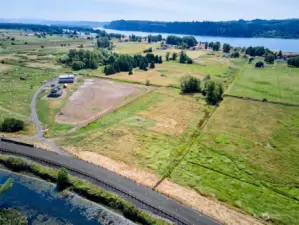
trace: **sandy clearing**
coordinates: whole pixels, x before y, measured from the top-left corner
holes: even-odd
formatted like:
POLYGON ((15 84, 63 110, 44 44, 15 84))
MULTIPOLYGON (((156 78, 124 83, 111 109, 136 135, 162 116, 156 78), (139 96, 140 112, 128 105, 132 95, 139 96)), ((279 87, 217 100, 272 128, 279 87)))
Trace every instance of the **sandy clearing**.
POLYGON ((58 114, 56 117, 57 122, 73 124, 79 124, 84 122, 92 118, 105 112, 114 107, 128 96, 130 95, 139 93, 140 89, 132 85, 122 84, 113 81, 101 79, 86 79, 83 85, 80 86, 76 92, 72 94, 67 103, 61 111, 62 114, 58 114))
POLYGON ((70 147, 69 149, 66 149, 77 157, 83 160, 102 167, 109 170, 128 178, 135 181, 135 182, 146 186, 152 189, 155 185, 161 178, 154 174, 149 173, 128 165, 124 163, 116 161, 102 155, 96 153, 85 151, 72 151, 70 147))
MULTIPOLYGON (((244 214, 219 201, 206 198, 194 190, 180 185, 166 179, 155 190, 178 201, 217 220, 224 224, 237 225, 262 225, 263 223, 254 217, 244 214)), ((138 183, 146 186, 152 189, 161 178, 155 174, 148 172, 121 162, 116 161, 102 155, 96 153, 85 151, 79 151, 70 147, 64 150, 66 150, 80 159, 102 167, 128 178, 138 183)))

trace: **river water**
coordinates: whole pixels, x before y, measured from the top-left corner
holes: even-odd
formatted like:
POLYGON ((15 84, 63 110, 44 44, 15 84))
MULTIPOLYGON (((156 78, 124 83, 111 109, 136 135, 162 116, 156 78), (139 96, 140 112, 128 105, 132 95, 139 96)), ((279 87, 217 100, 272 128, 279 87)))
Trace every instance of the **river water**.
MULTIPOLYGON (((206 41, 210 42, 214 42, 218 41, 223 44, 223 43, 227 43, 233 46, 240 47, 259 46, 263 46, 270 49, 271 50, 276 51, 280 50, 284 52, 298 52, 299 54, 299 39, 290 39, 268 38, 242 38, 224 37, 202 36, 198 36, 192 35, 193 36, 198 40, 196 41, 206 42, 206 41)), ((149 34, 154 35, 158 35, 158 33, 143 32, 133 31, 124 31, 107 29, 103 28, 98 29, 105 30, 109 33, 116 33, 123 34, 127 36, 133 34, 137 36, 148 36, 149 34)), ((164 34, 160 34, 165 38, 170 35, 174 35, 182 37, 186 36, 190 36, 191 35, 174 34, 162 33, 164 34)))
POLYGON ((16 174, 0 168, 0 185, 4 183, 7 179, 11 178, 15 181, 12 188, 0 195, 0 208, 13 208, 26 215, 29 221, 29 225, 68 225, 72 224, 77 225, 116 225, 120 224, 125 225, 135 225, 132 222, 102 206, 91 202, 67 191, 60 193, 55 190, 55 185, 30 177, 16 174))

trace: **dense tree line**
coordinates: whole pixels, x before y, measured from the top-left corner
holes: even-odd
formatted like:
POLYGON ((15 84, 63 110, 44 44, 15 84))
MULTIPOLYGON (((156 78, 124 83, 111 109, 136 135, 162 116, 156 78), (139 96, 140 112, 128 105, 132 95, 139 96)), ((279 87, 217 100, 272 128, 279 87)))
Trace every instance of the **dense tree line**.
POLYGON ((154 36, 155 35, 149 35, 147 39, 148 39, 148 43, 157 42, 162 41, 162 35, 158 35, 154 36))
POLYGON ((60 57, 60 62, 67 65, 72 67, 73 70, 88 69, 97 69, 99 64, 102 64, 105 57, 100 53, 102 52, 92 51, 86 51, 82 49, 79 50, 79 51, 75 49, 71 49, 67 55, 64 55, 61 59, 60 57))
POLYGON ((287 62, 289 66, 291 66, 299 68, 299 56, 295 56, 297 57, 292 57, 288 59, 288 62, 287 62))
POLYGON ((148 68, 149 62, 147 57, 146 56, 138 55, 133 56, 125 54, 126 55, 120 55, 117 57, 116 57, 114 61, 109 62, 109 64, 105 66, 104 71, 104 72, 106 75, 110 75, 121 72, 129 72, 129 76, 133 74, 132 70, 137 67, 142 70, 147 70, 148 68))
POLYGON ((119 39, 123 37, 123 35, 114 33, 109 33, 109 35, 106 31, 102 30, 96 30, 92 28, 86 27, 66 26, 55 26, 57 25, 52 26, 33 24, 8 23, 0 23, 0 29, 16 29, 20 30, 31 31, 37 33, 41 33, 45 36, 47 34, 53 35, 54 34, 58 35, 67 34, 73 36, 77 36, 79 32, 87 34, 91 34, 92 33, 97 35, 97 38, 102 37, 108 37, 109 39, 113 38, 117 38, 119 39))
POLYGON ((145 56, 139 55, 132 56, 125 54, 120 54, 114 53, 105 49, 99 49, 92 51, 81 49, 79 50, 73 49, 69 51, 70 52, 59 59, 59 61, 62 63, 72 67, 73 70, 88 69, 96 69, 100 66, 106 66, 104 71, 106 75, 109 75, 120 72, 128 72, 132 73, 133 68, 138 68, 142 70, 147 70, 149 64, 159 63, 159 64, 163 63, 162 57, 151 53, 149 53, 145 56))
POLYGON ((182 46, 187 48, 195 46, 198 44, 197 40, 193 37, 192 36, 188 36, 181 38, 177 36, 171 35, 169 36, 168 36, 166 40, 166 44, 182 46))
POLYGON ((239 37, 271 37, 294 38, 299 38, 299 19, 277 20, 261 20, 257 19, 250 21, 240 20, 236 21, 212 22, 207 21, 201 22, 169 22, 135 21, 128 21, 122 20, 112 22, 104 27, 119 30, 140 31, 148 32, 167 33, 188 34, 193 35, 216 36, 239 37))
POLYGON ((265 53, 271 52, 270 50, 262 46, 255 47, 251 47, 251 46, 246 49, 246 54, 250 55, 251 56, 258 56, 262 57, 263 56, 267 54, 265 53))

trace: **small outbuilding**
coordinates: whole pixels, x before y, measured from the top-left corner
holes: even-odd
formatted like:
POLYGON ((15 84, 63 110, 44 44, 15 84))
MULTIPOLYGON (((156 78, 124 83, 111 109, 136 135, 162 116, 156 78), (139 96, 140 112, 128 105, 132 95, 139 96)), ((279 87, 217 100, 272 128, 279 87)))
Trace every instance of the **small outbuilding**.
POLYGON ((57 82, 61 84, 70 83, 74 83, 75 76, 73 75, 62 75, 60 76, 59 77, 59 82, 57 82))

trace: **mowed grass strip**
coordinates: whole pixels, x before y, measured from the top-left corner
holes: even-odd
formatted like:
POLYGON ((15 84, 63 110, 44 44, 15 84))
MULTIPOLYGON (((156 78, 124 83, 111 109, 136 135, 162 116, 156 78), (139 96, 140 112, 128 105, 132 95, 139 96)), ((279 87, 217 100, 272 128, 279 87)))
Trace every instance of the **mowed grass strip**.
POLYGON ((261 69, 255 68, 255 63, 258 61, 256 60, 251 64, 246 63, 241 70, 240 74, 237 78, 233 84, 232 88, 228 92, 228 94, 244 97, 249 97, 259 99, 261 100, 266 99, 273 101, 292 103, 296 103, 299 104, 299 90, 297 84, 299 81, 299 68, 289 68, 286 64, 281 62, 270 65, 265 63, 265 68, 261 69))
POLYGON ((297 162, 299 155, 298 147, 299 122, 298 118, 299 108, 291 107, 226 98, 211 118, 203 132, 196 140, 183 160, 170 176, 172 180, 180 184, 189 186, 202 194, 225 202, 241 209, 252 215, 256 216, 274 224, 298 224, 299 197, 299 167, 297 162))

